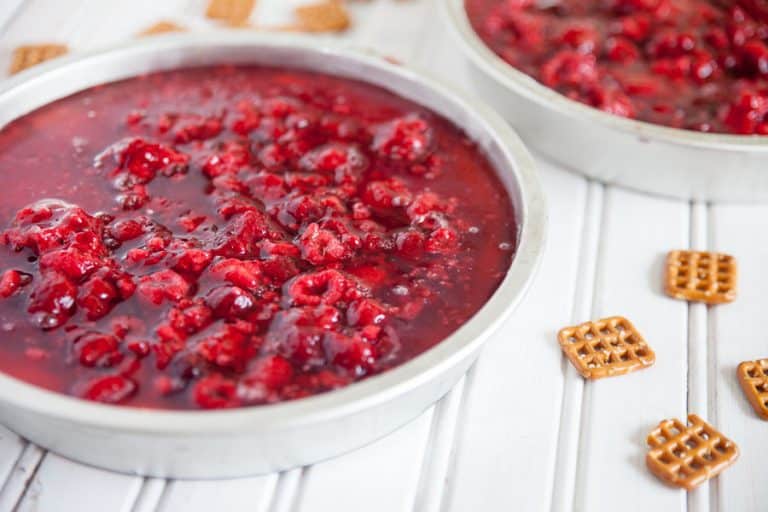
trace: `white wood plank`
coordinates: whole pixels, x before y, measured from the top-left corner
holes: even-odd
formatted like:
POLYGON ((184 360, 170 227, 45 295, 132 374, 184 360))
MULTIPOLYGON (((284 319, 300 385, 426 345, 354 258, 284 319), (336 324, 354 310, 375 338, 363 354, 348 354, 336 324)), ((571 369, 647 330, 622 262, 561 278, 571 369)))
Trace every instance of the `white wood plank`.
POLYGON ((765 269, 768 258, 768 206, 719 205, 711 207, 711 249, 735 255, 739 266, 738 298, 734 303, 710 308, 710 328, 714 351, 716 386, 713 401, 715 408, 713 421, 717 427, 738 444, 741 450, 740 459, 714 482, 719 491, 711 509, 718 511, 764 511, 768 502, 768 489, 765 470, 768 457, 768 423, 758 418, 749 405, 740 388, 736 374, 736 367, 740 362, 768 357, 764 323, 768 306, 768 273, 765 269))
MULTIPOLYGON (((573 505, 578 467, 578 450, 582 419, 582 403, 584 391, 584 381, 563 356, 561 362, 563 378, 563 389, 561 399, 559 426, 554 477, 551 481, 552 488, 551 507, 554 512, 569 511, 573 505)), ((579 323, 584 318, 591 316, 593 306, 596 270, 598 265, 604 196, 604 186, 590 181, 587 191, 586 204, 578 258, 578 270, 575 279, 575 290, 571 317, 568 325, 579 323)))
POLYGON ((413 509, 420 512, 440 512, 445 492, 446 478, 449 472, 455 439, 456 428, 462 409, 466 376, 436 405, 432 424, 424 459, 418 491, 413 509))
POLYGON ((18 512, 25 512, 53 510, 79 510, 77 512, 130 511, 143 479, 115 473, 110 473, 91 467, 76 463, 49 453, 39 467, 18 508, 18 512))
POLYGON ((625 316, 633 322, 656 352, 656 364, 651 368, 628 375, 585 383, 582 429, 574 509, 588 511, 614 511, 618 499, 638 510, 682 511, 685 507, 684 491, 667 488, 647 471, 644 463, 646 435, 660 420, 671 417, 684 417, 686 411, 687 303, 667 298, 662 291, 662 267, 665 254, 670 248, 687 246, 689 233, 689 208, 685 203, 654 198, 608 187, 606 194, 601 245, 593 317, 598 318, 615 315, 625 316))
POLYGON ((20 14, 24 0, 4 0, 3 4, 0 7, 0 36, 7 26, 16 15, 20 14))
POLYGON ((229 512, 266 512, 272 499, 272 495, 277 481, 277 475, 269 475, 262 477, 222 480, 179 480, 170 482, 167 487, 158 507, 158 511, 198 511, 225 510, 229 512))
POLYGON ((44 457, 45 452, 37 446, 30 444, 26 444, 7 479, 0 490, 0 511, 9 511, 15 508, 21 499, 44 457))
POLYGON ((557 440, 563 380, 560 351, 554 336, 558 327, 570 323, 586 189, 586 181, 545 164, 542 176, 548 200, 550 219, 546 253, 532 288, 514 315, 487 344, 467 386, 464 410, 458 437, 453 471, 447 484, 444 510, 460 512, 474 510, 544 510, 549 500, 557 440))
POLYGON ((2 487, 2 483, 6 481, 9 477, 13 468, 25 447, 27 443, 14 433, 0 425, 0 490, 2 487))
POLYGON ((343 456, 312 466, 306 470, 295 510, 299 512, 357 511, 364 507, 366 512, 396 512, 413 510, 433 410, 431 408, 415 420, 392 434, 372 444, 343 456))

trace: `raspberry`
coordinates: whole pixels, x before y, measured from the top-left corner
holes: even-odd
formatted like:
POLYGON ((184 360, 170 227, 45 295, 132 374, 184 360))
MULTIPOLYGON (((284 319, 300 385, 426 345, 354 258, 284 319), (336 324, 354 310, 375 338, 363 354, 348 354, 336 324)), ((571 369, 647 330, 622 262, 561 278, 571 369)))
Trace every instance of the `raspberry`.
POLYGON ((33 322, 42 329, 53 329, 65 323, 75 312, 77 289, 67 278, 54 272, 43 275, 30 295, 27 311, 32 315, 33 322))
POLYGON ((196 276, 203 272, 213 258, 212 254, 208 251, 197 249, 186 249, 174 257, 172 266, 175 271, 185 274, 196 276))
POLYGON ((185 122, 176 129, 174 136, 174 142, 178 144, 186 144, 195 141, 205 140, 216 137, 221 133, 223 126, 220 119, 213 117, 194 116, 185 122))
POLYGON ((262 282, 262 272, 258 261, 245 261, 234 259, 225 259, 218 262, 211 267, 210 272, 219 278, 225 280, 246 290, 254 290, 258 288, 262 282))
POLYGON ((138 290, 139 294, 153 304, 160 305, 166 300, 174 302, 179 300, 186 296, 190 289, 189 283, 181 276, 172 270, 163 270, 144 276, 139 279, 138 290))
POLYGON ((347 320, 350 326, 357 326, 380 325, 386 318, 386 308, 380 303, 372 299, 361 299, 351 303, 347 311, 347 320))
POLYGON ((90 367, 111 367, 121 362, 123 358, 123 354, 119 351, 119 341, 113 336, 95 332, 90 332, 77 338, 74 345, 75 351, 80 362, 83 366, 90 367))
POLYGON ((319 228, 315 222, 307 226, 297 242, 301 249, 302 257, 306 260, 315 265, 321 265, 327 263, 339 261, 349 258, 351 253, 333 232, 319 228))
POLYGON ((374 352, 371 345, 358 336, 349 336, 335 332, 330 332, 325 334, 323 342, 327 359, 333 363, 349 371, 358 376, 364 375, 371 370, 375 362, 374 352))
POLYGON ((421 162, 432 152, 433 135, 429 125, 426 121, 416 114, 411 114, 404 117, 396 119, 374 128, 374 135, 371 149, 381 156, 393 160, 399 160, 411 163, 421 162))
POLYGON ((0 278, 0 297, 6 298, 11 296, 20 288, 28 284, 32 281, 32 276, 26 273, 15 270, 6 270, 0 278))
POLYGON ((401 207, 407 207, 413 197, 409 189, 400 179, 393 178, 383 181, 372 181, 367 185, 362 197, 366 204, 376 208, 387 209, 391 209, 401 207))
POLYGON ((248 403, 261 403, 276 400, 274 393, 290 383, 293 377, 294 371, 290 361, 278 355, 271 355, 262 357, 252 362, 245 374, 240 380, 237 392, 239 398, 248 403))
POLYGON ((234 174, 247 165, 250 159, 250 154, 248 148, 245 144, 238 142, 231 142, 223 144, 219 152, 212 154, 205 162, 203 166, 203 171, 208 177, 213 178, 226 174, 234 174))
POLYGON ((119 293, 114 284, 109 280, 102 276, 93 276, 81 286, 78 294, 77 305, 86 312, 86 317, 90 320, 96 320, 103 317, 110 312, 113 306, 120 300, 119 293))
POLYGON ((138 390, 137 384, 132 380, 120 375, 111 375, 97 378, 95 378, 86 384, 80 396, 89 400, 105 403, 114 404, 125 402, 138 390))
POLYGON ((263 214, 255 210, 248 210, 234 217, 223 230, 218 233, 213 241, 212 248, 213 254, 230 258, 240 258, 253 257, 257 252, 257 242, 265 238, 268 233, 267 221, 263 214))
POLYGON ((254 296, 248 292, 236 286, 222 286, 212 289, 206 296, 205 302, 211 309, 216 317, 228 319, 243 318, 256 307, 256 300, 254 296))
POLYGON ((315 273, 308 273, 297 276, 286 284, 286 295, 293 304, 314 306, 322 303, 332 305, 348 298, 356 298, 357 292, 348 278, 336 270, 326 270, 315 273))
POLYGON ((252 355, 252 348, 249 344, 249 336, 236 326, 231 324, 216 324, 208 330, 215 327, 215 333, 202 337, 197 344, 196 350, 205 360, 221 368, 229 368, 238 371, 243 371, 246 362, 252 355))
POLYGON ((120 142, 106 149, 96 159, 98 165, 107 166, 110 159, 114 162, 115 167, 110 171, 110 175, 114 177, 118 188, 124 190, 134 185, 148 183, 154 179, 158 173, 169 176, 186 171, 189 161, 188 156, 162 144, 149 142, 137 138, 120 142))
POLYGON ((213 374, 202 378, 196 382, 193 388, 193 398, 196 404, 202 408, 207 409, 227 408, 237 406, 238 402, 236 396, 237 385, 234 381, 221 376, 217 374, 213 374))
POLYGON ((409 229, 396 234, 395 241, 396 249, 399 254, 408 258, 415 259, 419 258, 423 254, 425 243, 425 237, 421 232, 413 229, 409 229))

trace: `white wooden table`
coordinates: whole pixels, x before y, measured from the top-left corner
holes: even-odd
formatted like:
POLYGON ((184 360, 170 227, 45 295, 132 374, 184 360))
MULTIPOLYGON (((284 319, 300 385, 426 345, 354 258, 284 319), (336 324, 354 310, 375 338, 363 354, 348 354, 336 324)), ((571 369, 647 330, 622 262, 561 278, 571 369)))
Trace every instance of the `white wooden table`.
MULTIPOLYGON (((758 420, 739 390, 734 368, 742 360, 768 356, 768 340, 763 326, 768 308, 768 205, 719 205, 666 200, 592 182, 540 160, 541 177, 548 196, 550 213, 549 243, 543 265, 524 304, 489 344, 469 375, 434 408, 379 442, 334 460, 280 474, 225 481, 166 481, 111 473, 71 462, 37 447, 0 427, 0 511, 165 511, 380 512, 567 511, 768 511, 768 423, 758 420), (645 434, 663 418, 685 417, 688 411, 697 413, 729 434, 741 447, 741 459, 720 477, 690 494, 664 487, 644 467, 645 434), (629 376, 586 384, 562 358, 554 336, 560 326, 613 314, 630 316, 658 353, 655 367, 629 376), (710 309, 665 298, 661 290, 661 265, 666 250, 685 247, 716 249, 735 254, 741 268, 740 297, 735 304, 710 309)), ((172 19, 196 30, 214 30, 202 15, 207 0, 0 0, 0 69, 6 69, 11 48, 21 43, 61 41, 78 51, 121 42, 160 19, 172 19)), ((341 38, 356 46, 372 47, 460 86, 472 88, 456 49, 437 15, 437 0, 375 0, 354 5, 355 26, 341 38)), ((260 0, 254 18, 280 23, 299 0, 260 0)))

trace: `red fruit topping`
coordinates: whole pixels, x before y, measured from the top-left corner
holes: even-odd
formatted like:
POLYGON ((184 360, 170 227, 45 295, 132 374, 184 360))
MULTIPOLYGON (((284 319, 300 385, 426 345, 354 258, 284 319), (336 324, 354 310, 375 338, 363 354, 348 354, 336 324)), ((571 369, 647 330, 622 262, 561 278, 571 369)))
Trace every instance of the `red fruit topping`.
POLYGON ((555 3, 514 0, 464 0, 472 26, 488 46, 510 64, 567 97, 616 115, 679 128, 739 134, 768 134, 768 125, 763 122, 761 111, 751 100, 768 98, 768 10, 756 0, 725 2, 709 0, 561 0, 555 3))
POLYGON ((234 407, 239 405, 236 396, 237 387, 234 381, 223 377, 217 374, 213 374, 202 378, 194 385, 193 392, 194 401, 200 407, 206 409, 212 409, 234 407))
POLYGON ((127 401, 137 390, 137 386, 135 382, 125 377, 118 375, 97 378, 87 383, 79 395, 89 400, 111 404, 117 404, 127 401))
MULTIPOLYGON (((10 330, 9 343, 0 343, 0 370, 36 384, 96 401, 152 408, 225 408, 275 403, 329 391, 390 369, 434 346, 468 320, 495 290, 514 252, 498 248, 514 239, 515 225, 511 204, 485 156, 460 129, 422 107, 361 82, 292 70, 228 66, 172 71, 100 86, 33 112, 0 130, 0 179, 7 196, 5 229, 0 236, 0 314, 10 330), (64 123, 86 105, 97 114, 85 123, 64 123)), ((560 34, 575 53, 601 45, 605 35, 585 27, 560 34)), ((534 5, 527 0, 513 0, 522 15, 514 27, 533 27, 537 22, 522 11, 534 5)), ((593 101, 622 105, 622 96, 594 91, 593 101)), ((536 36, 518 39, 536 45, 536 36)))
POLYGON ((162 270, 139 278, 138 290, 139 294, 152 303, 157 305, 162 304, 164 300, 175 302, 186 296, 190 289, 189 283, 181 276, 177 273, 171 270, 162 270))

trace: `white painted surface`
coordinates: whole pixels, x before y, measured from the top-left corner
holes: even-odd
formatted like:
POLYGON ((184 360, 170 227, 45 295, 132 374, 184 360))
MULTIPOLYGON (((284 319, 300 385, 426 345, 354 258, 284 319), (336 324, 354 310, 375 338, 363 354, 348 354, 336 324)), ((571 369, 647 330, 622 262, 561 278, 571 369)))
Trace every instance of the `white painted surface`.
MULTIPOLYGON (((540 168, 550 207, 549 243, 541 271, 526 301, 489 344, 475 368, 440 404, 389 437, 335 460, 281 474, 225 481, 167 481, 114 474, 78 464, 45 452, 0 427, 0 511, 193 511, 310 512, 320 511, 443 512, 523 510, 746 512, 766 510, 768 499, 765 465, 768 455, 768 424, 756 418, 738 388, 734 369, 740 361, 768 356, 762 324, 768 304, 768 206, 699 205, 658 199, 594 183, 540 161, 540 168), (684 417, 687 409, 710 419, 741 446, 741 460, 719 479, 690 495, 661 485, 643 467, 645 435, 657 422, 666 417, 684 417), (585 384, 560 354, 554 335, 561 326, 615 313, 630 317, 657 353, 657 365, 635 375, 585 384), (738 258, 742 275, 738 302, 712 309, 670 300, 661 293, 661 260, 668 249, 691 247, 725 250, 738 258)), ((213 28, 202 16, 206 0, 0 0, 0 68, 5 69, 13 46, 33 42, 66 42, 76 51, 124 41, 159 19, 170 19, 199 31, 213 28)), ((373 48, 461 87, 469 87, 465 67, 437 19, 436 0, 374 0, 354 3, 355 27, 340 39, 353 46, 373 48)), ((298 0, 260 0, 253 22, 281 24, 298 0)), ((318 36, 323 42, 336 36, 318 36)))

